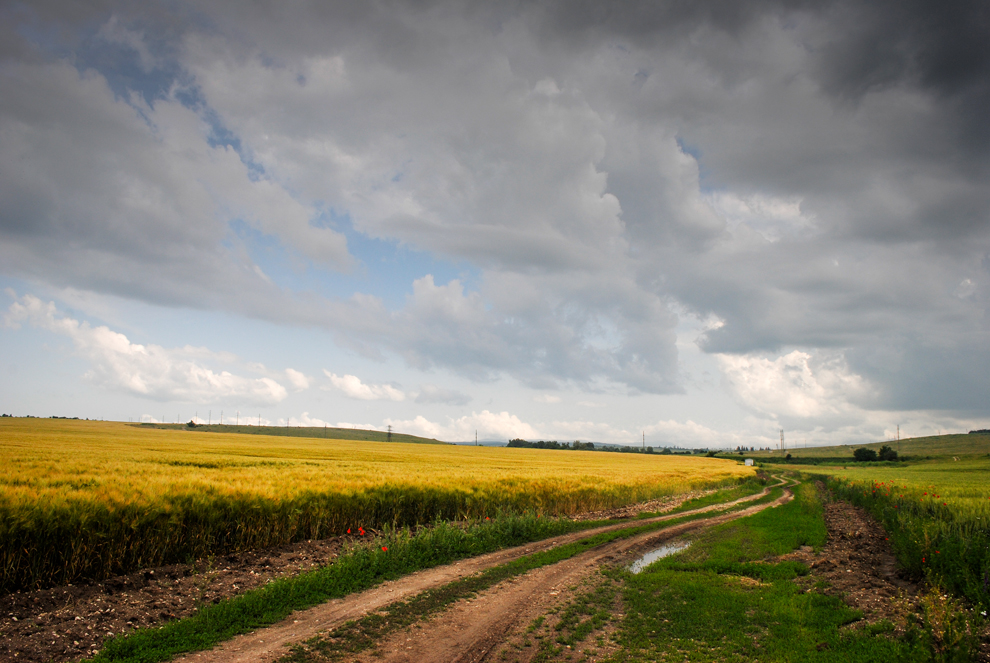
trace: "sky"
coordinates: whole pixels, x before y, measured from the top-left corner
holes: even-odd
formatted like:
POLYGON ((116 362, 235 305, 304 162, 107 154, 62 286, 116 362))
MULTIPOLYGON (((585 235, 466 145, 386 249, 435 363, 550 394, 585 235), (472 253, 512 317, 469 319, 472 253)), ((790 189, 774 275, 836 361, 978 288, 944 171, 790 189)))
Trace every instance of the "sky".
POLYGON ((86 417, 123 421, 200 421, 378 428, 454 441, 516 438, 690 447, 777 446, 782 429, 789 447, 886 440, 990 427, 990 122, 990 6, 986 2, 741 0, 629 2, 561 1, 254 2, 32 0, 0 4, 0 411, 17 415, 86 417))

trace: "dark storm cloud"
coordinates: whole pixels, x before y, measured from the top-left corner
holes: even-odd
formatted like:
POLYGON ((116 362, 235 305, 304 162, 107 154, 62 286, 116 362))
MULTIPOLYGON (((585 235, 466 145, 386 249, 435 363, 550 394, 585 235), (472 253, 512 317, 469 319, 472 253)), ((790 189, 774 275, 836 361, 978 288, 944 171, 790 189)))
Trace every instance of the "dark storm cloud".
POLYGON ((750 1, 602 3, 589 1, 530 3, 177 3, 4 6, 16 25, 4 40, 6 148, 0 179, 3 264, 17 275, 174 304, 222 306, 239 313, 324 327, 364 354, 397 353, 419 368, 442 367, 485 378, 506 371, 531 384, 614 382, 634 390, 674 394, 682 389, 670 305, 723 322, 701 341, 711 353, 772 353, 793 348, 842 354, 877 390, 855 398, 878 407, 973 407, 975 402, 948 388, 954 370, 969 390, 990 389, 985 366, 988 229, 987 123, 990 32, 987 3, 750 1), (420 279, 404 309, 389 312, 374 298, 332 301, 309 293, 288 293, 257 268, 232 224, 247 216, 256 232, 309 259, 345 269, 349 258, 343 237, 314 230, 310 220, 328 208, 347 213, 356 231, 473 265, 484 273, 480 291, 420 279), (928 377, 959 399, 928 397, 928 377))

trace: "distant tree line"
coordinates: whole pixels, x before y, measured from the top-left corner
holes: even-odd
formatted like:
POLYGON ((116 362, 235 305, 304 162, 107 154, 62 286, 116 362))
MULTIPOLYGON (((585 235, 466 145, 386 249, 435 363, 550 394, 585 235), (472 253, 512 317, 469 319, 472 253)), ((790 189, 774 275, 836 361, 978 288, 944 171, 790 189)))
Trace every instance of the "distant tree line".
POLYGON ((583 442, 576 440, 571 443, 554 441, 534 441, 532 442, 517 438, 509 441, 507 447, 548 449, 569 450, 595 450, 595 445, 591 442, 583 442))
MULTIPOLYGON (((643 447, 614 445, 607 445, 597 446, 591 442, 583 442, 576 440, 570 443, 554 441, 529 441, 517 438, 508 442, 508 447, 566 450, 578 450, 612 452, 631 453, 642 453, 651 454, 655 453, 654 447, 650 446, 643 447)), ((707 449, 691 450, 681 450, 675 451, 667 446, 657 453, 666 455, 679 454, 705 453, 707 449)))

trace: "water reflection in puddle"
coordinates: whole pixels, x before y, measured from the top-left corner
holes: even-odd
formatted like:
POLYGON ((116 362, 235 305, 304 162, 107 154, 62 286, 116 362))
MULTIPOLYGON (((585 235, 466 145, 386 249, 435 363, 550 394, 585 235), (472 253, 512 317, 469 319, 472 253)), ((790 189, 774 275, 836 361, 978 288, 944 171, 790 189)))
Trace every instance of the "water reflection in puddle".
POLYGON ((645 554, 631 565, 630 570, 633 574, 641 572, 648 565, 660 559, 682 551, 689 547, 691 543, 687 541, 676 541, 662 546, 645 554))

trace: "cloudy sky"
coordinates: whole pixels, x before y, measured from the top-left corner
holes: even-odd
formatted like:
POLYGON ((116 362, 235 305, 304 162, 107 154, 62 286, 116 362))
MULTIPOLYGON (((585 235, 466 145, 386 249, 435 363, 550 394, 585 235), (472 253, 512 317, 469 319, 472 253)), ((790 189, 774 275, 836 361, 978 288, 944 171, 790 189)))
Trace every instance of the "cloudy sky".
POLYGON ((845 443, 951 431, 990 426, 990 122, 990 6, 986 2, 739 0, 637 3, 567 2, 46 2, 0 4, 0 412, 173 422, 200 419, 385 428, 447 440, 539 438, 691 446, 775 445, 783 427, 790 445, 845 443))

